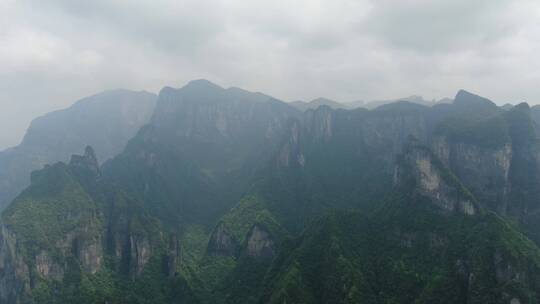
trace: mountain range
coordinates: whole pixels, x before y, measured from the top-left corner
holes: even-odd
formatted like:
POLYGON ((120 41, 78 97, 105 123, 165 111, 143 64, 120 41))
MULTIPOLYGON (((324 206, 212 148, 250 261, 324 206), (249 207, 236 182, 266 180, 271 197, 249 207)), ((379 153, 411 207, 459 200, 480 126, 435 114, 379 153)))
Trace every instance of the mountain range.
POLYGON ((148 122, 153 111, 157 95, 145 92, 136 92, 125 90, 112 90, 82 99, 69 108, 50 113, 35 119, 28 129, 20 145, 0 152, 0 210, 12 201, 18 193, 30 184, 30 173, 34 170, 41 169, 44 165, 60 161, 68 161, 71 155, 78 153, 87 145, 91 145, 97 149, 98 156, 102 159, 108 159, 121 152, 129 139, 133 137, 140 128, 148 122))
POLYGON ((438 100, 429 101, 420 96, 412 95, 412 96, 401 98, 385 100, 375 100, 367 102, 360 100, 349 102, 339 102, 326 98, 317 98, 309 102, 301 101, 296 101, 290 102, 290 105, 302 111, 305 111, 309 109, 316 109, 321 106, 325 105, 333 109, 347 109, 349 110, 359 108, 374 109, 380 106, 401 101, 405 101, 426 106, 431 106, 439 104, 451 103, 454 101, 449 98, 445 98, 438 100))
POLYGON ((22 155, 20 164, 7 160, 21 176, 28 175, 30 183, 6 184, 7 193, 19 193, 2 211, 0 226, 0 303, 426 303, 538 303, 540 296, 540 181, 539 108, 523 103, 503 109, 487 99, 461 89, 452 101, 426 105, 411 101, 388 102, 373 109, 341 107, 321 98, 309 104, 289 104, 261 93, 253 93, 237 88, 226 89, 205 80, 195 80, 180 88, 163 88, 157 97, 149 93, 118 91, 104 93, 79 102, 71 108, 34 121, 21 145, 0 155, 22 155), (36 154, 44 160, 20 170, 36 154))

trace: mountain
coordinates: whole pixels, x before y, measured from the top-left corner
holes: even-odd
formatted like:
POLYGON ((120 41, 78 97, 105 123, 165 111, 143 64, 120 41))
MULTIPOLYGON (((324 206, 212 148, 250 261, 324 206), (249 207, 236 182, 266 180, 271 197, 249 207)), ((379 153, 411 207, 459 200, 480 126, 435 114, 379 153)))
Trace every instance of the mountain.
MULTIPOLYGON (((249 244, 250 227, 280 227, 292 235, 300 235, 294 246, 303 247, 307 234, 318 240, 306 249, 284 251, 281 259, 279 253, 264 273, 249 280, 259 282, 249 288, 258 292, 259 302, 331 303, 357 303, 370 297, 372 302, 396 301, 406 295, 402 303, 422 302, 429 303, 434 299, 446 296, 443 286, 450 286, 446 280, 458 275, 463 276, 452 283, 458 291, 448 298, 446 303, 486 303, 492 300, 534 302, 538 272, 536 258, 540 241, 537 236, 538 228, 533 228, 538 208, 533 201, 537 196, 536 161, 528 151, 538 151, 532 137, 528 137, 527 106, 521 105, 518 112, 503 113, 493 102, 461 90, 452 105, 438 105, 431 108, 404 102, 387 105, 374 110, 336 111, 323 107, 305 114, 303 119, 290 127, 290 134, 270 168, 245 200, 222 219, 213 234, 209 248, 216 248, 216 240, 228 240, 221 244, 221 255, 236 258, 236 264, 231 272, 235 280, 246 282, 235 275, 244 263, 237 244, 249 244), (329 241, 340 240, 336 245, 320 240, 319 224, 314 225, 316 232, 303 231, 313 218, 335 210, 359 210, 366 215, 375 231, 391 226, 394 230, 379 234, 372 232, 349 236, 348 228, 335 231, 327 236, 329 241), (371 254, 385 262, 411 266, 410 275, 421 277, 415 285, 394 290, 396 286, 412 279, 387 270, 395 264, 380 265, 376 272, 381 273, 378 280, 398 280, 392 283, 373 283, 374 277, 358 282, 372 273, 364 274, 358 261, 366 261, 365 257, 352 252, 350 257, 334 260, 336 256, 347 256, 341 252, 343 244, 361 244, 356 250, 371 251, 374 238, 389 241, 371 254), (394 233, 405 230, 426 241, 434 234, 444 232, 444 239, 466 240, 471 243, 447 243, 439 249, 419 247, 409 253, 415 258, 428 260, 408 261, 412 256, 400 256, 399 240, 394 233), (521 248, 517 250, 526 254, 516 259, 525 259, 511 266, 497 253, 493 256, 493 249, 508 241, 521 248), (469 289, 458 286, 477 284, 469 278, 479 275, 487 280, 469 289), (525 273, 534 272, 535 280, 518 280, 520 271, 525 273), (504 276, 498 267, 520 270, 504 276), (322 282, 331 282, 344 289, 334 291, 322 282), (522 286, 511 292, 502 292, 503 286, 522 286), (428 210, 415 210, 417 203, 429 206, 428 210), (444 264, 438 264, 438 256, 445 256, 444 264), (482 252, 483 256, 472 262, 477 252, 482 252), (324 250, 336 247, 336 251, 326 254, 324 250), (409 221, 416 218, 419 222, 413 227, 409 221), (385 217, 396 212, 400 218, 385 217), (463 262, 472 268, 460 269, 463 262), (410 148, 411 137, 417 144, 410 148), (442 223, 439 228, 428 223, 442 223), (469 252, 459 248, 476 248, 469 252), (325 301, 324 291, 331 293, 325 301), (483 243, 483 238, 489 236, 490 241, 483 243), (430 269, 422 268, 429 263, 430 269), (523 163, 529 167, 524 171, 523 163)), ((283 236, 266 229, 262 244, 277 244, 283 236)), ((227 278, 224 289, 235 289, 226 284, 233 279, 227 278)), ((511 246, 501 250, 514 251, 511 246)), ((243 304, 249 300, 240 297, 243 304)), ((353 218, 361 222, 362 216, 353 218)), ((373 263, 367 260, 366 267, 373 263)))
POLYGON ((342 103, 341 103, 325 98, 318 98, 309 102, 299 101, 294 101, 289 104, 301 111, 305 111, 311 109, 316 109, 321 106, 327 106, 333 109, 348 109, 350 105, 342 103))
MULTIPOLYGON (((86 303, 121 302, 132 303, 174 297, 175 289, 186 285, 180 280, 173 279, 174 271, 164 274, 162 263, 175 265, 179 250, 172 234, 165 233, 158 220, 151 217, 141 208, 140 203, 131 199, 123 192, 102 182, 100 169, 93 148, 87 147, 84 155, 73 155, 69 164, 57 163, 32 173, 31 185, 19 195, 2 214, 2 227, 0 237, 0 259, 2 267, 0 299, 3 303, 73 303, 82 301, 86 303)), ((187 292, 180 295, 188 300, 191 295, 187 292)))
POLYGON ((531 107, 531 116, 534 121, 539 125, 540 125, 540 105, 535 105, 531 107))
POLYGON ((112 183, 121 185, 142 201, 158 215, 178 225, 186 221, 201 224, 211 223, 218 216, 238 201, 258 168, 266 164, 281 142, 288 120, 301 113, 283 102, 273 98, 261 100, 260 94, 245 92, 239 97, 237 89, 225 89, 205 80, 196 80, 179 89, 165 88, 160 92, 156 107, 149 125, 141 130, 129 143, 124 152, 105 164, 104 175, 112 183))
POLYGON ((538 250, 533 244, 495 215, 487 213, 472 220, 459 215, 443 216, 436 211, 424 210, 418 206, 413 206, 417 202, 392 207, 391 216, 383 217, 378 214, 367 216, 356 213, 335 213, 316 221, 297 238, 286 243, 282 252, 274 261, 258 290, 262 303, 513 303, 534 303, 539 290, 537 286, 539 277, 538 250))
POLYGON ((56 111, 35 119, 31 124, 19 146, 0 152, 0 209, 5 208, 17 194, 30 183, 30 174, 33 170, 40 169, 43 165, 60 161, 67 161, 71 155, 78 152, 88 144, 96 148, 100 159, 108 159, 122 151, 128 140, 134 136, 140 127, 149 121, 155 102, 156 96, 146 92, 136 92, 125 90, 116 90, 105 92, 82 99, 67 109, 56 111))
POLYGON ((299 101, 294 101, 289 104, 302 111, 305 111, 311 109, 316 109, 320 106, 324 105, 329 107, 333 109, 345 109, 350 110, 359 108, 374 109, 381 106, 398 102, 402 101, 406 101, 412 103, 427 106, 431 106, 441 104, 448 104, 453 103, 453 99, 448 98, 444 98, 439 100, 434 100, 430 101, 423 99, 423 97, 415 95, 410 96, 402 98, 386 100, 377 100, 366 102, 361 100, 350 102, 344 103, 340 103, 329 99, 323 98, 318 98, 313 100, 309 102, 299 101))
POLYGON ((136 133, 121 153, 99 166, 99 153, 88 146, 82 155, 72 155, 70 163, 55 163, 32 173, 31 183, 0 216, 0 303, 404 303, 536 303, 540 295, 540 230, 538 224, 540 186, 538 126, 527 103, 504 111, 486 98, 461 90, 452 102, 429 106, 403 101, 383 105, 373 109, 334 109, 325 105, 302 111, 272 97, 235 88, 224 88, 205 80, 195 80, 178 89, 167 87, 161 90, 151 120, 136 133))
POLYGON ((513 108, 514 105, 510 104, 511 103, 507 103, 502 106, 500 107, 505 110, 509 110, 513 108))
POLYGON ((405 101, 426 106, 432 106, 438 104, 444 104, 451 103, 454 101, 448 98, 444 98, 438 101, 433 100, 433 101, 426 100, 421 96, 414 95, 402 98, 387 100, 378 100, 367 102, 362 106, 368 109, 374 109, 380 106, 400 101, 405 101))

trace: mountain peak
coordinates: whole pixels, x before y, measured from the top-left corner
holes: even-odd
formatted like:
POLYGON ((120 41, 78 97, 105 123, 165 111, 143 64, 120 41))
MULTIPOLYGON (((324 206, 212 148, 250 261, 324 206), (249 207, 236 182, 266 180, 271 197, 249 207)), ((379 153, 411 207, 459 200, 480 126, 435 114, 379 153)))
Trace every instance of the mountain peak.
POLYGON ((84 157, 92 161, 93 162, 97 163, 97 158, 96 158, 94 149, 90 146, 88 145, 87 147, 86 145, 84 157))
POLYGON ((513 108, 515 109, 523 111, 528 112, 530 111, 530 107, 527 102, 523 102, 518 104, 513 108))
POLYGON ((197 79, 189 82, 182 88, 184 89, 188 88, 193 89, 204 89, 223 90, 223 88, 216 84, 211 82, 211 81, 204 79, 197 79))
POLYGON ((459 90, 454 100, 454 104, 469 105, 489 105, 496 106, 491 100, 469 92, 465 90, 461 89, 462 90, 459 90))
POLYGON ((87 146, 85 149, 84 155, 72 155, 70 162, 70 166, 76 168, 82 168, 89 171, 93 172, 96 176, 99 175, 99 164, 93 148, 91 146, 87 146))
POLYGON ((159 96, 164 96, 175 95, 177 91, 198 92, 202 92, 223 91, 224 89, 218 85, 208 80, 204 79, 197 79, 195 80, 190 80, 187 84, 180 88, 175 88, 168 86, 163 87, 159 92, 159 96))
POLYGON ((290 103, 292 106, 302 111, 306 111, 312 109, 316 109, 321 106, 327 106, 333 109, 347 109, 348 107, 347 105, 339 103, 339 102, 326 98, 322 97, 319 97, 308 102, 302 101, 294 101, 290 103))

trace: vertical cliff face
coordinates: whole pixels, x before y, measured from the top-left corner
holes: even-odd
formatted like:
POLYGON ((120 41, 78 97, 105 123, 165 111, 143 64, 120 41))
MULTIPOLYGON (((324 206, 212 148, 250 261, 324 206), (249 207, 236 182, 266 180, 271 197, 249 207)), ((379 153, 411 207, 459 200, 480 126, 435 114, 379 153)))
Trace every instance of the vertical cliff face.
POLYGON ((540 150, 540 146, 538 140, 538 128, 532 120, 530 108, 527 104, 523 103, 516 106, 511 110, 505 113, 505 117, 508 122, 513 151, 509 177, 511 185, 510 202, 508 208, 508 214, 522 218, 531 212, 540 211, 540 204, 538 197, 540 194, 540 168, 537 164, 537 160, 536 156, 540 150))
POLYGON ((279 155, 277 159, 278 165, 285 168, 298 166, 303 167, 305 164, 305 157, 303 153, 303 148, 301 142, 303 135, 302 125, 300 121, 296 120, 291 124, 287 138, 280 148, 279 155))
POLYGON ((236 145, 238 149, 258 149, 254 144, 274 140, 275 135, 281 136, 279 129, 283 128, 285 123, 289 117, 299 115, 299 112, 280 101, 264 95, 245 91, 235 88, 224 89, 206 80, 196 80, 179 89, 164 88, 160 93, 151 123, 156 129, 156 136, 161 140, 169 140, 171 144, 177 144, 180 149, 183 141, 190 140, 197 144, 206 142, 210 144, 225 144, 236 145), (253 139, 250 146, 242 139, 253 139))
POLYGON ((101 184, 99 165, 92 148, 87 147, 84 155, 74 155, 68 165, 61 163, 54 164, 32 174, 32 183, 2 214, 0 232, 0 303, 35 303, 39 299, 51 297, 61 299, 70 288, 80 288, 72 285, 86 277, 99 274, 107 269, 136 278, 142 274, 146 265, 155 254, 155 248, 160 242, 161 232, 143 212, 121 192, 101 184), (55 292, 50 291, 56 283, 66 288, 55 292))
POLYGON ((193 223, 208 225, 239 200, 259 167, 264 167, 275 154, 287 129, 289 119, 300 115, 299 111, 282 102, 262 94, 249 92, 234 88, 225 89, 204 80, 196 80, 179 89, 164 88, 160 93, 150 126, 142 129, 127 147, 125 151, 114 160, 105 165, 104 174, 107 179, 122 185, 143 202, 148 203, 152 212, 161 218, 170 218, 171 223, 183 220, 193 223), (137 171, 137 179, 132 175, 137 171))
POLYGON ((356 208, 366 210, 373 207, 372 202, 380 200, 391 186, 395 160, 408 136, 418 136, 422 141, 427 141, 429 133, 426 117, 429 108, 405 102, 401 102, 372 111, 361 109, 349 111, 332 109, 325 106, 306 111, 301 119, 294 120, 289 126, 272 165, 267 168, 253 191, 259 193, 268 203, 270 210, 282 215, 286 222, 281 224, 290 229, 300 229, 305 223, 306 218, 325 212, 328 208, 356 208))
POLYGON ((16 246, 17 239, 13 232, 3 225, 0 231, 0 269, 2 274, 0 277, 0 300, 4 303, 18 303, 27 297, 26 293, 30 290, 30 271, 28 266, 23 259, 23 256, 16 246))
POLYGON ((405 102, 400 102, 383 106, 371 112, 363 120, 361 126, 363 134, 364 140, 368 146, 373 147, 384 160, 387 164, 392 164, 395 158, 401 151, 404 144, 409 136, 413 136, 423 142, 427 141, 429 133, 426 117, 427 112, 429 108, 405 102))
POLYGON ((213 255, 236 256, 239 251, 239 246, 238 241, 227 229, 225 225, 221 222, 212 234, 208 245, 207 252, 213 255))
POLYGON ((382 106, 372 111, 361 109, 351 111, 335 110, 325 106, 305 112, 300 130, 304 130, 303 138, 304 144, 310 144, 314 150, 316 145, 325 150, 341 151, 339 156, 344 157, 342 152, 346 152, 348 157, 355 157, 358 163, 367 158, 376 159, 383 167, 387 174, 391 174, 396 155, 400 153, 404 144, 409 136, 413 136, 424 142, 428 141, 429 133, 427 121, 428 107, 406 102, 399 102, 382 106))
POLYGON ((120 258, 121 258, 122 266, 126 268, 123 269, 125 271, 132 276, 135 277, 142 274, 145 266, 148 262, 152 256, 152 249, 150 243, 148 239, 144 237, 132 235, 127 235, 125 242, 123 246, 120 258))
POLYGON ((411 138, 407 144, 395 168, 394 183, 399 188, 406 189, 403 191, 412 191, 427 198, 444 212, 449 213, 458 213, 468 215, 475 215, 478 211, 478 207, 475 199, 461 183, 427 147, 423 146, 416 140, 411 138))
POLYGON ((513 151, 509 175, 510 189, 507 210, 508 215, 518 219, 523 226, 529 237, 536 241, 540 245, 540 230, 538 227, 538 221, 540 218, 540 202, 538 198, 540 195, 540 169, 538 158, 540 149, 538 124, 534 122, 535 113, 531 110, 527 104, 523 103, 516 106, 505 113, 505 117, 508 122, 513 151))
POLYGON ((314 138, 316 140, 328 141, 332 137, 333 133, 334 124, 335 124, 334 110, 327 106, 322 106, 313 110, 307 111, 304 115, 303 120, 303 124, 307 130, 314 138))
POLYGON ((277 249, 279 241, 285 236, 285 231, 280 225, 273 215, 267 208, 266 204, 258 196, 246 196, 233 208, 226 213, 221 219, 218 225, 214 228, 208 244, 207 251, 210 254, 234 257, 248 256, 256 259, 260 258, 265 259, 273 257, 277 249))
POLYGON ((510 168, 512 157, 512 146, 509 142, 498 147, 484 147, 474 144, 459 142, 451 142, 445 137, 436 137, 432 142, 431 148, 444 165, 452 171, 473 194, 477 197, 480 202, 484 202, 485 206, 502 214, 506 214, 510 184, 509 180, 510 168))
POLYGON ((463 183, 478 199, 482 205, 502 215, 507 215, 522 219, 528 214, 533 213, 540 208, 536 198, 540 193, 539 169, 537 159, 539 148, 537 140, 537 130, 532 119, 529 107, 525 104, 521 104, 505 112, 500 113, 477 120, 459 123, 452 121, 443 123, 436 131, 430 143, 431 148, 438 157, 463 183))
POLYGON ((261 259, 271 259, 275 256, 277 249, 277 245, 270 231, 260 224, 255 224, 252 228, 247 237, 246 246, 246 253, 249 257, 261 259))
MULTIPOLYGON (((210 238, 207 249, 207 253, 211 255, 217 255, 237 258, 244 255, 251 258, 265 260, 272 259, 275 255, 278 248, 277 238, 264 224, 255 222, 245 236, 242 237, 243 241, 238 239, 231 233, 227 229, 225 224, 220 224, 213 232, 210 238)), ((242 219, 245 221, 256 221, 256 219, 242 219)))
POLYGON ((32 174, 32 184, 2 214, 2 229, 0 254, 4 267, 1 279, 0 300, 11 301, 5 303, 18 303, 26 299, 31 299, 32 290, 41 287, 43 281, 63 281, 66 275, 76 267, 82 271, 94 274, 101 268, 104 261, 102 243, 103 215, 96 203, 86 191, 72 170, 84 170, 88 172, 87 178, 96 178, 97 161, 91 148, 87 148, 86 155, 73 157, 72 161, 73 167, 60 163, 48 167, 32 174), (77 260, 76 266, 72 266, 72 260, 77 260))
POLYGON ((540 254, 538 248, 503 218, 485 208, 520 219, 532 233, 537 230, 537 177, 540 161, 534 124, 530 125, 525 105, 500 114, 491 102, 461 91, 453 104, 432 108, 401 102, 372 110, 334 110, 324 106, 301 113, 265 95, 234 89, 224 89, 205 81, 196 81, 180 89, 164 88, 150 126, 143 127, 119 156, 100 167, 93 149, 88 147, 83 155, 73 156, 69 164, 57 163, 32 174, 32 183, 2 215, 0 227, 0 303, 65 302, 83 298, 98 303, 126 300, 138 303, 162 302, 209 303, 355 303, 365 301, 388 303, 433 303, 442 298, 452 303, 533 303, 540 291, 540 254), (470 117, 465 114, 469 108, 477 111, 470 117), (345 210, 363 210, 368 216, 345 210))
POLYGON ((301 124, 292 126, 290 141, 295 143, 300 142, 297 138, 298 130, 302 130, 300 136, 304 150, 310 150, 305 145, 318 145, 329 150, 346 149, 342 146, 347 142, 351 147, 349 153, 354 153, 357 158, 366 158, 370 157, 377 158, 386 165, 385 169, 391 172, 396 155, 400 153, 403 146, 409 136, 413 136, 424 142, 428 141, 429 133, 427 118, 429 108, 427 107, 407 102, 399 102, 382 106, 372 111, 360 109, 350 111, 334 110, 326 106, 322 106, 316 109, 306 111, 302 117, 301 124))

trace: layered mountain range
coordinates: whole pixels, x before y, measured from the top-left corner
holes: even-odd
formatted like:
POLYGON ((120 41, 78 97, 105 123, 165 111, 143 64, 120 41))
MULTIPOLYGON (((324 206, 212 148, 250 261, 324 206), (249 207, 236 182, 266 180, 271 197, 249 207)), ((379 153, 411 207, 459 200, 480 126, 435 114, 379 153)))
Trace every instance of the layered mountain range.
POLYGON ((132 138, 140 128, 148 122, 152 114, 157 96, 146 92, 137 92, 125 90, 112 90, 82 99, 69 108, 50 113, 35 119, 31 124, 20 145, 0 152, 0 211, 30 184, 30 173, 34 170, 41 169, 44 165, 60 161, 68 162, 72 154, 80 153, 81 149, 88 145, 95 147, 100 158, 105 160, 118 154, 123 150, 128 140, 132 138))
MULTIPOLYGON (((162 88, 152 113, 145 124, 119 149, 85 140, 80 155, 73 155, 70 161, 53 163, 31 173, 31 184, 2 212, 0 234, 0 303, 521 303, 538 303, 540 292, 540 149, 536 108, 523 103, 510 108, 499 108, 492 101, 461 90, 452 102, 429 106, 403 101, 386 104, 372 110, 333 108, 325 105, 303 110, 266 95, 235 88, 224 89, 205 80, 196 80, 179 89, 162 88)), ((49 131, 39 127, 46 134, 34 137, 49 142, 49 131)))
MULTIPOLYGON (((358 108, 374 109, 380 106, 401 101, 405 101, 430 107, 439 104, 453 103, 453 100, 449 98, 445 98, 438 100, 426 100, 421 96, 413 95, 407 97, 385 100, 376 100, 365 102, 361 100, 358 100, 350 102, 339 102, 326 98, 317 98, 308 102, 302 101, 296 101, 290 102, 290 105, 302 111, 305 111, 310 109, 314 110, 321 106, 327 106, 333 109, 345 109, 350 110, 358 108)), ((512 107, 512 105, 508 104, 504 106, 508 106, 512 107)))

